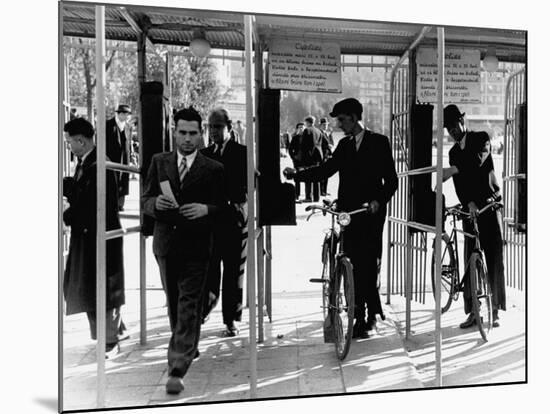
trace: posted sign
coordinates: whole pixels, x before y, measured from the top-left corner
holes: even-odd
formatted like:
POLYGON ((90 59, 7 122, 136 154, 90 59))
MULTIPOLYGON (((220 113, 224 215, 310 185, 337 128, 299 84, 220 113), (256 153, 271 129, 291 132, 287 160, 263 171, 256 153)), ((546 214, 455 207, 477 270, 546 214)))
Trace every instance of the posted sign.
POLYGON ((270 88, 275 89, 341 93, 342 88, 340 60, 340 46, 335 43, 323 43, 298 40, 293 41, 285 40, 275 40, 270 44, 268 59, 268 84, 270 88))
MULTIPOLYGON (((477 103, 481 102, 480 78, 480 52, 476 50, 454 49, 450 48, 445 50, 445 84, 444 99, 445 103, 477 103)), ((420 102, 435 103, 437 99, 438 63, 436 49, 420 48, 417 54, 417 97, 420 102)))

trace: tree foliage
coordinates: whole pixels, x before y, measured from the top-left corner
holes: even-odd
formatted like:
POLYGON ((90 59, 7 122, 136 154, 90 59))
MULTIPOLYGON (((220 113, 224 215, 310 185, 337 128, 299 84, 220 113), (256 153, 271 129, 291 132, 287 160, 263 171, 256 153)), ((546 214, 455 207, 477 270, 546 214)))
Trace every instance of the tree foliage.
MULTIPOLYGON (((204 117, 213 108, 220 95, 220 89, 216 76, 216 68, 208 58, 198 58, 190 56, 174 56, 172 60, 171 72, 172 104, 174 108, 193 105, 204 117)), ((95 48, 93 40, 84 40, 79 38, 75 40, 81 47, 65 47, 65 53, 68 69, 69 91, 69 101, 71 106, 83 106, 87 108, 87 118, 93 121, 96 104, 95 48)), ((119 104, 128 104, 133 108, 137 108, 139 90, 137 76, 137 53, 133 51, 119 50, 110 50, 106 52, 105 102, 106 116, 110 116, 119 104)), ((165 62, 156 55, 147 54, 146 65, 146 77, 148 81, 153 80, 160 72, 165 73, 165 62)), ((119 48, 129 47, 132 43, 107 41, 107 45, 119 48)), ((166 47, 158 46, 159 51, 166 51, 166 47)))

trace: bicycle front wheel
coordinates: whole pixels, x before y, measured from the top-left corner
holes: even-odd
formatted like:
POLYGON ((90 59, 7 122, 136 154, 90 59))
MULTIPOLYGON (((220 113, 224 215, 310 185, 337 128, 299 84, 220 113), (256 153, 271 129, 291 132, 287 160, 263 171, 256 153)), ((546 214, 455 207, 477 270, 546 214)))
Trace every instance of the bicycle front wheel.
POLYGON ((483 340, 488 341, 488 336, 491 329, 493 321, 492 302, 492 293, 487 278, 487 274, 485 264, 479 254, 474 253, 470 260, 470 289, 472 301, 472 311, 474 314, 479 331, 483 340))
POLYGON ((330 301, 330 285, 329 287, 330 275, 332 274, 334 265, 334 257, 332 254, 331 244, 332 244, 330 235, 325 237, 322 248, 322 272, 321 277, 323 282, 322 285, 322 299, 323 319, 327 318, 327 311, 330 301))
MULTIPOLYGON (((441 272, 440 295, 441 313, 446 312, 450 307, 454 294, 456 291, 459 277, 458 272, 457 261, 453 245, 447 234, 443 234, 441 250, 441 272)), ((435 243, 434 245, 432 253, 431 274, 432 290, 435 300, 436 296, 436 272, 435 243)))
POLYGON ((338 261, 335 273, 334 288, 331 298, 331 304, 335 344, 335 348, 337 357, 342 360, 346 357, 349 351, 351 343, 354 317, 354 293, 353 268, 349 259, 344 257, 338 261))

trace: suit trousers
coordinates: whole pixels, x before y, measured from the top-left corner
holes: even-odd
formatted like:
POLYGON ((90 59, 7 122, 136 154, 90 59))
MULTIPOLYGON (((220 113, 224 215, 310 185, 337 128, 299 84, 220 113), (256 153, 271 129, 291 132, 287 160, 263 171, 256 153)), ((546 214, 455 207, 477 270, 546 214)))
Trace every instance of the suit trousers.
POLYGON ((344 239, 344 250, 350 259, 353 266, 353 270, 355 297, 355 319, 365 319, 365 304, 368 311, 368 318, 375 318, 377 313, 384 319, 382 307, 377 285, 378 277, 378 260, 382 238, 382 233, 384 222, 384 217, 379 215, 372 217, 366 217, 363 215, 353 215, 350 225, 345 228, 344 239))
POLYGON ((219 224, 214 231, 214 245, 208 272, 208 291, 213 293, 218 299, 220 295, 220 279, 222 287, 222 312, 224 324, 229 325, 236 321, 240 321, 242 314, 242 304, 243 290, 239 283, 240 268, 242 244, 242 228, 236 221, 231 219, 219 224), (221 265, 223 262, 223 277, 222 279, 221 265))
MULTIPOLYGON (((118 334, 121 327, 122 319, 121 321, 120 307, 114 307, 116 308, 106 309, 106 344, 113 344, 118 343, 118 334)), ((97 337, 97 324, 96 311, 88 312, 86 311, 90 327, 91 337, 94 341, 97 337)))
MULTIPOLYGON (((506 300, 504 270, 502 229, 500 225, 501 221, 500 212, 492 211, 486 211, 478 217, 478 228, 480 236, 480 244, 485 256, 487 271, 487 276, 492 295, 493 309, 499 309, 506 310, 506 300)), ((464 310, 467 315, 472 311, 472 301, 470 287, 469 268, 467 268, 469 256, 475 247, 475 240, 469 237, 465 237, 464 254, 464 259, 466 275, 465 279, 463 296, 464 302, 464 310)), ((465 219, 463 222, 463 230, 468 233, 473 234, 473 225, 470 220, 465 219)))
POLYGON ((159 267, 162 284, 167 298, 168 314, 172 333, 168 349, 168 372, 170 376, 184 377, 194 358, 200 337, 201 317, 203 298, 208 267, 208 259, 182 258, 180 251, 179 254, 172 253, 165 256, 155 255, 159 267))

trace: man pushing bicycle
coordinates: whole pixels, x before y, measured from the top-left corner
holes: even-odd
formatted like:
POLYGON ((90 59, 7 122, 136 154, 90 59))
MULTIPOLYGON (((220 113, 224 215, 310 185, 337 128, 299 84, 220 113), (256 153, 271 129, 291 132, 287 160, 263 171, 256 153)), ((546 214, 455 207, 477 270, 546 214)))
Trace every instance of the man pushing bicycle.
MULTIPOLYGON (((452 176, 456 193, 463 207, 471 214, 477 216, 479 211, 493 199, 497 198, 501 194, 496 178, 490 148, 490 136, 485 132, 475 132, 466 130, 464 123, 464 117, 465 113, 461 113, 456 105, 451 104, 444 108, 444 126, 456 142, 449 152, 449 162, 451 166, 444 171, 444 180, 452 176)), ((503 243, 500 211, 492 210, 478 217, 479 239, 486 258, 488 274, 488 279, 492 294, 493 314, 493 327, 499 327, 498 309, 506 310, 506 301, 503 254, 503 243)), ((461 324, 459 328, 468 328, 477 323, 473 314, 469 287, 464 285, 464 307, 468 318, 461 324)), ((473 248, 474 241, 466 236, 465 241, 465 264, 473 248)), ((473 233, 472 223, 466 218, 463 222, 463 230, 468 233, 473 233)))
POLYGON ((386 214, 386 206, 397 189, 398 180, 388 138, 364 128, 361 122, 363 108, 360 102, 353 98, 347 98, 335 104, 330 116, 337 119, 338 126, 346 135, 339 143, 331 158, 319 165, 298 171, 288 167, 283 172, 288 179, 296 178, 300 181, 323 181, 339 171, 338 209, 342 211, 350 211, 362 208, 365 203, 369 203, 369 212, 356 214, 347 229, 343 247, 350 259, 353 266, 355 293, 355 304, 353 338, 368 338, 368 332, 376 328, 376 315, 378 314, 384 319, 377 283, 377 261, 382 250, 382 235, 386 214), (368 312, 365 320, 366 307, 368 312))

